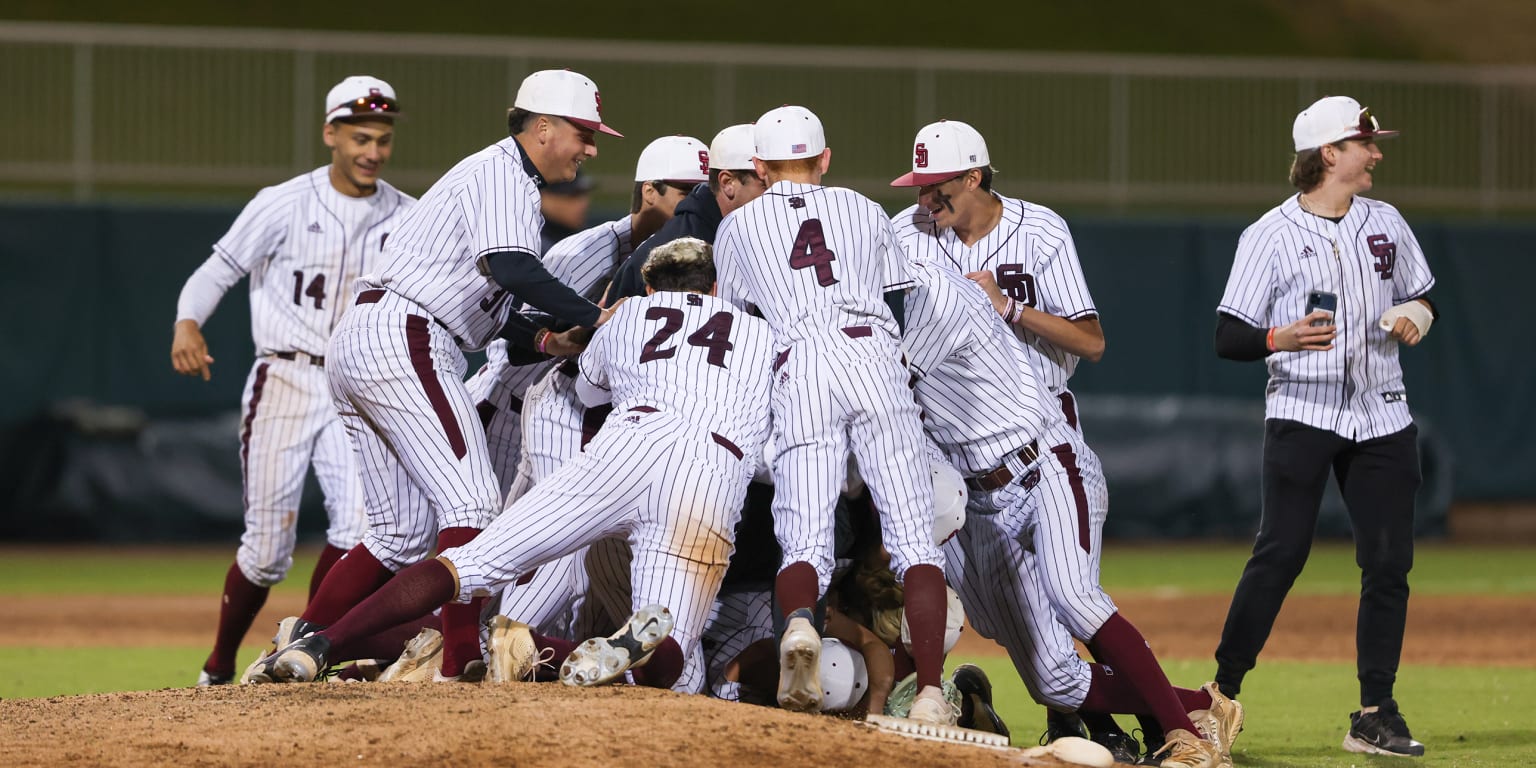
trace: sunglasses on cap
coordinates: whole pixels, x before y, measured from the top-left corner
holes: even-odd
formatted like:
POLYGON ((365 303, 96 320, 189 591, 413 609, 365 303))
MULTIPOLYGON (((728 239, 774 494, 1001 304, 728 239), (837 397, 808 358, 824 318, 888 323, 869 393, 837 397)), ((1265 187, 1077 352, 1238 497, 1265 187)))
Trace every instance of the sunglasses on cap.
POLYGON ((394 115, 400 113, 397 103, 394 99, 375 93, 336 106, 331 111, 332 118, 336 119, 338 113, 344 111, 352 116, 363 116, 374 114, 394 115))
POLYGON ((1371 112, 1369 107, 1360 109, 1357 129, 1360 133, 1367 134, 1373 134, 1379 132, 1379 124, 1377 120, 1371 112))

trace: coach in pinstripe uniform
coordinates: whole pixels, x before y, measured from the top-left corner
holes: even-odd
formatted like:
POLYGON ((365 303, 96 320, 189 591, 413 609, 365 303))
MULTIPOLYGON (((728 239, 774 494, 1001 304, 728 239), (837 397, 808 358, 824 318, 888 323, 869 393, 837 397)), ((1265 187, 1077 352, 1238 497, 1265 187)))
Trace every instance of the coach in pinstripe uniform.
POLYGON ((245 529, 234 563, 226 573, 215 645, 200 674, 199 686, 231 682, 238 647, 267 598, 270 586, 284 579, 292 565, 298 510, 305 475, 311 462, 324 492, 329 521, 325 545, 310 579, 312 596, 332 564, 361 539, 365 526, 362 491, 353 452, 330 397, 323 357, 333 328, 351 302, 351 285, 358 275, 377 263, 384 242, 413 200, 378 177, 392 153, 396 107, 394 88, 378 78, 352 75, 327 92, 323 138, 333 157, 329 164, 259 192, 215 246, 211 257, 187 280, 178 302, 172 361, 177 372, 209 379, 212 360, 201 330, 226 291, 249 273, 253 336, 258 356, 246 383, 242 404, 241 449, 245 529))
POLYGON ((1413 740, 1392 696, 1410 596, 1407 575, 1412 565, 1414 496, 1421 479, 1416 437, 1398 359, 1398 344, 1416 345, 1436 315, 1426 295, 1435 282, 1412 231, 1393 206, 1360 196, 1372 188, 1372 171, 1383 156, 1375 141, 1398 133, 1380 130, 1376 119, 1353 98, 1324 97, 1297 115, 1293 130, 1296 153, 1290 180, 1301 192, 1270 211, 1243 233, 1219 311, 1216 345, 1219 356, 1236 360, 1266 360, 1270 375, 1266 400, 1262 516, 1254 550, 1237 585, 1217 652, 1216 682, 1234 697, 1266 641, 1289 588, 1306 562, 1329 469, 1333 469, 1350 515, 1362 578, 1357 634, 1357 658, 1362 710, 1353 714, 1344 745, 1349 751, 1422 756, 1423 745, 1413 740))

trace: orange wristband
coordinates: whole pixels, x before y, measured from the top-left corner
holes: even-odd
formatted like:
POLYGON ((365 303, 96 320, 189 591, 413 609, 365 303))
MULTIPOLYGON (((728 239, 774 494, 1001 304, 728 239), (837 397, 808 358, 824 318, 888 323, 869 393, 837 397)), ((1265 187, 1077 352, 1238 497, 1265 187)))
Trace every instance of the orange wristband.
POLYGON ((1268 331, 1266 338, 1266 347, 1269 352, 1273 352, 1278 351, 1274 343, 1274 339, 1276 328, 1272 327, 1268 331))

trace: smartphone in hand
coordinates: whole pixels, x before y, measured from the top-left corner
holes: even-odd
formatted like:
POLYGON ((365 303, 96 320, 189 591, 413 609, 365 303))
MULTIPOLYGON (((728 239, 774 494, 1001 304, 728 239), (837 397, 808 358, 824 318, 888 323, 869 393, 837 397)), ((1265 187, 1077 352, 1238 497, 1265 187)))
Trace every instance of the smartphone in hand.
POLYGON ((1337 309, 1337 296, 1333 293, 1318 291, 1310 291, 1308 295, 1304 315, 1309 315, 1318 309, 1329 313, 1330 318, 1322 320, 1315 320, 1310 324, 1315 327, 1332 324, 1334 315, 1337 309))

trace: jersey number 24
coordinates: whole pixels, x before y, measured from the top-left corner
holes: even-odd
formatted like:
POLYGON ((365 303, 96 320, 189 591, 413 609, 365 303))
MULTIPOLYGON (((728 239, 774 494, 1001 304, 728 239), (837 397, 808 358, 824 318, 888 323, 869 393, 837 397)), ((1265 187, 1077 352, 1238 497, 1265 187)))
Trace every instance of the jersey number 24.
MULTIPOLYGON (((714 314, 701 326, 684 338, 687 344, 708 349, 708 364, 726 368, 725 356, 735 347, 730 338, 735 316, 729 312, 722 311, 714 314)), ((654 306, 647 309, 645 318, 650 321, 660 320, 664 324, 643 347, 639 362, 644 363, 671 358, 677 354, 677 347, 663 347, 682 328, 685 318, 683 310, 670 307, 654 306)))

